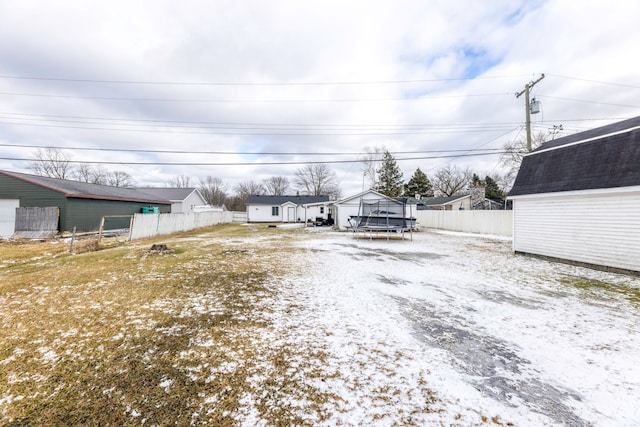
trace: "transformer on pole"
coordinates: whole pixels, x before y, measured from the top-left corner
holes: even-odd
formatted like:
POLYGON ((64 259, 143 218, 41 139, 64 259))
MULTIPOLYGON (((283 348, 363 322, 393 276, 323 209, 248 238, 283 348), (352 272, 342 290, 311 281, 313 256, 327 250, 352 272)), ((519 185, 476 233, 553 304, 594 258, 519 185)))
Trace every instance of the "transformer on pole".
POLYGON ((516 98, 518 98, 523 94, 525 94, 526 125, 527 145, 527 150, 531 151, 532 147, 531 124, 530 115, 535 114, 539 112, 539 102, 534 99, 531 103, 529 98, 530 94, 530 89, 543 79, 545 78, 544 72, 539 79, 532 81, 526 84, 523 91, 516 93, 516 98))

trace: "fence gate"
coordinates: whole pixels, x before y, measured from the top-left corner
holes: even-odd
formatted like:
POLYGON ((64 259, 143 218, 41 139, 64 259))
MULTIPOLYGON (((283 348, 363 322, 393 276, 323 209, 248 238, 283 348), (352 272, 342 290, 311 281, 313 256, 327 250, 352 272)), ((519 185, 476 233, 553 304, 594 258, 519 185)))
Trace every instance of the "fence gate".
POLYGON ((59 207, 22 207, 16 208, 15 229, 14 238, 48 238, 52 237, 58 233, 59 211, 59 207))

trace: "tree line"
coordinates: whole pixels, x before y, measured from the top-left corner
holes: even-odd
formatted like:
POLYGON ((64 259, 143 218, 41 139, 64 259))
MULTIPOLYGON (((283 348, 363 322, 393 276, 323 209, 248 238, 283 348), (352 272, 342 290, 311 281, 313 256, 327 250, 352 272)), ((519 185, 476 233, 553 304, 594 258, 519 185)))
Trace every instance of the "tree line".
POLYGON ((461 193, 472 187, 479 186, 485 187, 485 194, 487 198, 494 200, 503 200, 506 194, 505 187, 506 180, 498 174, 491 175, 486 173, 483 179, 479 174, 475 173, 469 168, 462 169, 454 165, 447 165, 440 168, 430 177, 418 167, 405 184, 403 174, 394 157, 388 150, 377 148, 367 157, 364 172, 365 176, 371 177, 368 181, 370 188, 390 197, 398 197, 402 196, 413 197, 417 196, 424 197, 450 197, 461 193))
MULTIPOLYGON (((418 167, 406 182, 394 156, 384 147, 377 147, 366 154, 362 162, 363 190, 372 189, 390 197, 413 197, 417 195, 421 197, 450 197, 461 193, 475 186, 484 186, 486 197, 495 200, 503 200, 506 193, 505 188, 510 177, 502 177, 496 174, 476 174, 469 168, 462 169, 454 165, 446 165, 438 169, 430 177, 418 167)), ((241 182, 231 187, 219 176, 200 177, 197 181, 185 174, 171 178, 164 185, 175 188, 197 188, 209 205, 216 206, 224 205, 231 210, 244 210, 250 195, 327 195, 333 200, 341 199, 342 194, 336 173, 327 164, 314 163, 305 165, 298 169, 291 178, 284 176, 271 176, 261 181, 249 180, 241 182)), ((110 171, 99 165, 81 163, 73 167, 68 155, 56 148, 38 149, 29 167, 35 174, 62 179, 70 179, 95 184, 134 188, 137 183, 129 173, 122 171, 110 171)), ((512 175, 515 168, 508 169, 512 175)), ((519 165, 520 157, 515 161, 519 165)))

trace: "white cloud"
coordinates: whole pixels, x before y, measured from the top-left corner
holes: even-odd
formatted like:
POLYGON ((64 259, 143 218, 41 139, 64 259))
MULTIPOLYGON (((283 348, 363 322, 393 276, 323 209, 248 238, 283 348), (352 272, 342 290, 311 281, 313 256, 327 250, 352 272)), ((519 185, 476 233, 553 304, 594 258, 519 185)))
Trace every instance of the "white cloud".
MULTIPOLYGON (((542 101, 543 113, 533 117, 537 130, 562 123, 568 133, 608 122, 638 115, 638 61, 633 55, 639 40, 635 19, 640 15, 640 5, 635 1, 607 2, 548 1, 446 2, 393 1, 355 2, 162 2, 156 1, 64 2, 46 3, 30 1, 0 3, 0 76, 137 82, 248 83, 244 85, 199 85, 114 83, 0 78, 0 144, 200 151, 330 153, 347 152, 364 153, 368 147, 385 146, 391 151, 497 148, 518 134, 517 128, 524 122, 524 101, 513 96, 527 82, 546 72, 547 76, 531 93, 542 101), (423 80, 419 82, 337 85, 277 85, 281 83, 384 82, 423 80), (430 126, 410 135, 408 125, 430 126), (81 120, 76 117, 94 117, 127 120, 81 120), (41 115, 62 116, 46 123, 41 115), (626 86, 600 84, 592 81, 615 82, 626 86), (472 76, 473 80, 443 80, 472 76), (70 96, 66 98, 41 96, 54 94, 70 96), (373 133, 405 133, 379 136, 373 133)), ((299 166, 130 166, 136 180, 156 186, 176 175, 219 176, 233 186, 236 182, 278 174, 291 176, 299 166)), ((119 152, 74 152, 74 158, 119 161, 205 162, 290 161, 290 156, 148 154, 119 152)), ((430 172, 449 161, 481 172, 500 171, 497 156, 400 161, 406 180, 418 166, 430 172)), ((360 164, 334 164, 345 194, 361 189, 360 164)), ((30 157, 31 149, 0 146, 0 157, 30 157)), ((27 163, 0 159, 0 169, 25 170, 27 163)), ((323 160, 323 156, 297 156, 295 160, 323 160)))

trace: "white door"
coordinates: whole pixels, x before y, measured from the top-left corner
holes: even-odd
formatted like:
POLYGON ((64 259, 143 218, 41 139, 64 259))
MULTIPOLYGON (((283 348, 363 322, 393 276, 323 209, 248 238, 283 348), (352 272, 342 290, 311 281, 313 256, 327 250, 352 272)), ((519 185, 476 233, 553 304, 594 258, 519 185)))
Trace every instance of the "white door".
POLYGON ((296 220, 296 214, 295 216, 296 208, 294 207, 288 207, 287 223, 288 222, 295 222, 296 220))
POLYGON ((14 234, 15 230, 15 220, 16 210, 19 206, 19 200, 15 199, 0 199, 0 237, 10 237, 14 234))

